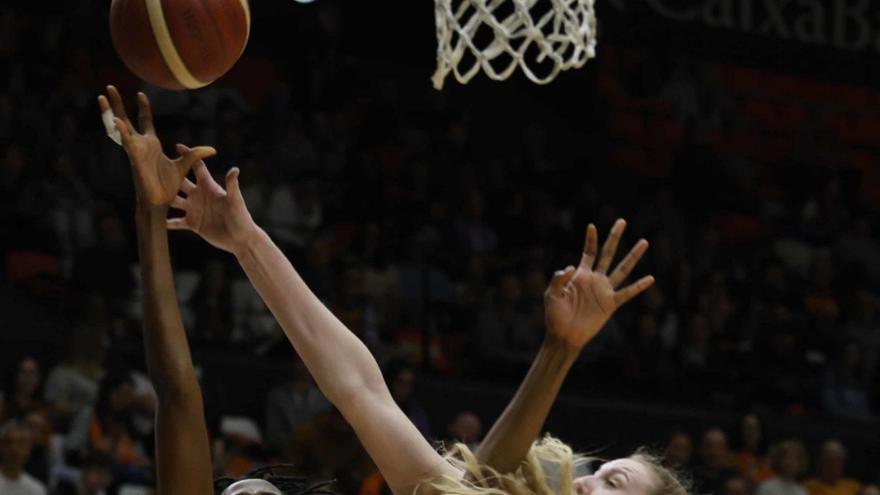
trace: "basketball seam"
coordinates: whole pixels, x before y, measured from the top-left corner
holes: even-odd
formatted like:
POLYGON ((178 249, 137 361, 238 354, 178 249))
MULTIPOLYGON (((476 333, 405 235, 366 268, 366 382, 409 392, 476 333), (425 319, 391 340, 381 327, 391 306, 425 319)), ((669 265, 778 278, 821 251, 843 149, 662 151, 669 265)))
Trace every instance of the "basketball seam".
POLYGON ((194 89, 202 87, 210 83, 200 81, 191 74, 176 49, 165 19, 163 9, 161 4, 161 0, 145 0, 152 30, 161 54, 173 76, 183 86, 189 89, 194 89))
POLYGON ((251 18, 248 0, 240 0, 241 5, 244 11, 245 16, 246 20, 246 34, 245 41, 242 46, 239 56, 243 53, 249 39, 250 30, 251 26, 251 18))

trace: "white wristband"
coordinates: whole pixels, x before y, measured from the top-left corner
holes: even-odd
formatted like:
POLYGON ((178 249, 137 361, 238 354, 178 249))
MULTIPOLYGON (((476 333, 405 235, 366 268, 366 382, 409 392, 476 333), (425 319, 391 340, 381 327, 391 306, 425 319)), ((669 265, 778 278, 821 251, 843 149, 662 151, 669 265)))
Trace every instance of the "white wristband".
POLYGON ((121 135, 114 122, 114 115, 112 110, 108 109, 102 113, 102 118, 108 137, 112 140, 117 144, 121 146, 122 142, 121 135))

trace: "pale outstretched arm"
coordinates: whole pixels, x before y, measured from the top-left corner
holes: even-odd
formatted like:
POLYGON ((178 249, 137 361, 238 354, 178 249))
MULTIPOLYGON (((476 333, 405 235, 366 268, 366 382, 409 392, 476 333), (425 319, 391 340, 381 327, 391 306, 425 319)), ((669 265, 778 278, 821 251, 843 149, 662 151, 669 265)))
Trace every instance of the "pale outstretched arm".
POLYGON ((168 227, 193 230, 211 244, 234 254, 323 392, 347 419, 395 494, 409 495, 420 482, 445 474, 456 475, 456 471, 441 458, 394 402, 375 359, 363 343, 330 312, 309 289, 288 260, 265 232, 254 224, 245 206, 238 184, 238 169, 233 169, 226 175, 226 191, 214 181, 204 164, 196 164, 197 185, 186 180, 181 188, 188 198, 177 197, 171 205, 186 212, 185 217, 169 221, 168 227))
POLYGON ((213 149, 203 148, 188 151, 181 159, 172 161, 163 154, 153 128, 149 104, 145 95, 138 94, 141 133, 136 132, 126 116, 124 106, 116 89, 111 86, 107 88, 109 98, 100 95, 99 104, 102 112, 112 108, 127 153, 131 162, 137 197, 136 219, 139 259, 144 291, 144 343, 149 373, 158 397, 156 425, 158 495, 182 494, 209 495, 213 492, 209 443, 200 388, 196 380, 185 332, 181 320, 172 274, 165 221, 168 209, 167 202, 174 197, 181 180, 195 161, 214 153, 213 149))

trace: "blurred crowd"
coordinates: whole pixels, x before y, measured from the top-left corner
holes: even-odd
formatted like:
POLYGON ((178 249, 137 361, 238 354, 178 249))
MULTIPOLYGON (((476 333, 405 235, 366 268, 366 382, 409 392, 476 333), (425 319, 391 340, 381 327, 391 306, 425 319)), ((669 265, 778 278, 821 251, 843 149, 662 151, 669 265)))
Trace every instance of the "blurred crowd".
MULTIPOLYGON (((876 214, 853 193, 860 179, 839 169, 792 161, 779 172, 740 179, 745 166, 725 159, 719 151, 687 139, 676 151, 668 177, 647 177, 617 166, 603 143, 607 109, 597 103, 580 151, 563 144, 573 132, 554 119, 545 123, 539 111, 523 109, 514 135, 498 137, 500 115, 481 115, 472 96, 434 92, 422 73, 414 90, 405 68, 372 65, 346 53, 344 8, 327 1, 317 8, 299 35, 312 43, 273 66, 242 59, 254 78, 237 91, 221 84, 185 94, 147 88, 163 143, 211 144, 221 151, 208 165, 219 178, 229 166, 239 165, 246 203, 257 222, 271 234, 318 297, 371 348, 383 365, 394 396, 426 438, 477 442, 482 432, 480 418, 464 410, 449 426, 432 425, 413 393, 417 373, 511 384, 521 379, 543 336, 542 294, 551 273, 578 259, 586 222, 594 221, 604 233, 618 216, 630 220, 625 246, 644 236, 652 245, 638 272, 655 274, 658 283, 619 314, 584 352, 570 381, 572 392, 723 409, 869 420, 880 407, 880 272, 876 214)), ((6 363, 0 435, 0 493, 70 493, 90 495, 151 484, 153 391, 143 367, 121 358, 113 349, 140 342, 140 291, 132 219, 133 195, 126 156, 104 135, 94 98, 106 82, 138 88, 117 62, 105 35, 106 17, 95 16, 91 2, 70 1, 52 15, 21 1, 0 7, 0 241, 2 284, 69 324, 56 334, 60 353, 6 363)), ((300 362, 289 380, 268 393, 263 417, 233 417, 208 409, 217 475, 240 475, 267 462, 290 461, 310 475, 337 479, 342 493, 387 493, 348 425, 315 388, 300 362)), ((878 486, 845 477, 846 447, 831 438, 814 453, 796 440, 764 438, 759 416, 745 415, 741 431, 675 432, 668 441, 668 463, 692 471, 699 493, 740 494, 878 495, 878 486)), ((174 233, 171 240, 178 296, 193 349, 268 357, 288 356, 287 341, 233 260, 186 234, 174 233)), ((683 68, 662 88, 661 97, 680 105, 687 132, 733 112, 718 95, 701 99, 680 89, 701 80, 683 68)))

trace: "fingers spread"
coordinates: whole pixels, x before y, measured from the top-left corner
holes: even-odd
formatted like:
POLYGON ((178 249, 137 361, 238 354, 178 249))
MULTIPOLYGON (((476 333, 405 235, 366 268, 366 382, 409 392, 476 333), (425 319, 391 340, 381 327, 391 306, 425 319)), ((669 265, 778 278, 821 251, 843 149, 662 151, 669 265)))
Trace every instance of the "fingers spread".
POLYGON ((556 271, 548 287, 548 292, 555 295, 560 293, 572 279, 576 273, 576 270, 574 266, 569 266, 562 270, 556 271))
POLYGON ((626 226, 626 222, 622 219, 618 219, 613 226, 610 233, 603 246, 601 255, 597 265, 596 271, 603 274, 607 273, 617 249, 618 244, 622 236, 626 226))
POLYGON ((195 190, 197 186, 191 181, 187 178, 184 178, 182 182, 179 190, 188 195, 195 190))
POLYGON ((617 266, 610 276, 609 280, 613 288, 617 288, 629 275, 637 263, 648 249, 648 242, 642 238, 635 244, 623 260, 617 266))
POLYGON ((186 210, 188 204, 187 200, 179 196, 175 196, 175 198, 171 201, 170 206, 181 210, 186 210))
POLYGON ((111 109, 110 104, 106 96, 102 95, 98 95, 98 102, 100 110, 102 114, 107 111, 111 109))
POLYGON ((121 96, 115 86, 109 85, 106 87, 111 108, 114 114, 118 117, 127 122, 129 121, 121 96))
POLYGON ((148 98, 143 92, 138 92, 139 126, 142 133, 154 134, 155 132, 150 104, 148 98))
POLYGON ((185 176, 193 166, 196 166, 196 173, 198 178, 201 179, 199 176, 199 168, 203 168, 207 173, 207 168, 202 160, 211 156, 216 155, 216 151, 213 147, 205 146, 201 146, 189 150, 176 160, 176 163, 181 176, 185 176))
POLYGON ((587 228, 582 256, 581 260, 580 267, 584 269, 592 270, 594 264, 598 253, 598 233, 594 224, 590 223, 587 228))
POLYGON ((654 277, 649 275, 642 278, 630 285, 616 292, 614 297, 616 307, 619 307, 627 302, 631 299, 645 290, 655 282, 654 277))
POLYGON ((237 167, 233 167, 227 172, 225 180, 226 184, 226 191, 234 198, 240 198, 241 194, 240 187, 238 179, 240 171, 237 167))
POLYGON ((191 230, 190 227, 186 221, 185 217, 181 218, 176 218, 166 219, 166 228, 169 230, 191 230))
POLYGON ((122 141, 123 146, 127 148, 130 146, 132 137, 130 128, 125 121, 118 117, 114 117, 114 122, 121 135, 122 141))

